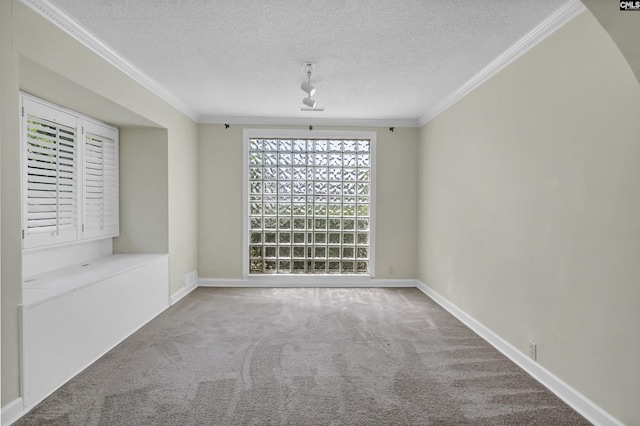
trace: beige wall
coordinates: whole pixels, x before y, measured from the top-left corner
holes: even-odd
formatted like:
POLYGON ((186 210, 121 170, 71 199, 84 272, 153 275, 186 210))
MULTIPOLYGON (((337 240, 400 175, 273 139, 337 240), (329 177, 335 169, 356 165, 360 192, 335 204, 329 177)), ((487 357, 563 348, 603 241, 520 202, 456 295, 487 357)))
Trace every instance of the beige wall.
POLYGON ((640 418, 640 365, 636 359, 640 349, 637 327, 640 323, 640 126, 640 87, 631 69, 606 32, 589 12, 585 12, 420 130, 419 279, 526 354, 529 339, 538 344, 538 363, 626 424, 636 424, 640 418))
POLYGON ((197 270, 198 254, 198 196, 197 153, 198 147, 197 143, 198 125, 180 114, 180 123, 168 127, 168 152, 169 202, 168 207, 169 225, 170 280, 171 286, 170 293, 173 294, 184 286, 183 278, 185 274, 197 270))
POLYGON ((1 200, 1 282, 1 312, 2 316, 1 333, 1 352, 2 368, 0 375, 2 382, 2 406, 16 398, 18 394, 20 379, 18 369, 19 358, 18 345, 18 305, 21 301, 21 274, 22 266, 21 257, 20 192, 16 184, 19 180, 19 128, 18 89, 19 85, 18 70, 18 56, 13 46, 14 38, 12 17, 12 5, 10 1, 0 1, 0 113, 1 131, 0 135, 1 200))
MULTIPOLYGON (((212 125, 202 124, 198 136, 199 227, 198 264, 200 278, 242 278, 242 198, 243 158, 242 137, 243 129, 251 126, 232 125, 228 130, 222 125, 212 125)), ((417 219, 417 128, 397 128, 391 133, 388 128, 345 128, 341 130, 377 131, 376 210, 376 278, 403 279, 416 279, 416 261, 417 235, 415 231, 417 219), (390 275, 387 268, 394 265, 394 274, 390 275)), ((321 130, 334 130, 326 128, 322 126, 321 130)))
MULTIPOLYGON (((141 244, 152 245, 154 249, 164 248, 170 253, 171 294, 183 286, 182 276, 196 269, 197 257, 197 170, 197 124, 16 0, 2 0, 1 4, 2 28, 1 48, 2 126, 2 343, 2 406, 20 396, 19 383, 17 307, 21 301, 21 279, 19 166, 18 88, 64 106, 125 128, 123 150, 139 157, 140 164, 145 164, 147 153, 135 150, 134 142, 147 143, 161 133, 163 152, 149 170, 163 179, 154 182, 152 187, 141 188, 142 181, 127 161, 120 183, 125 189, 122 201, 126 212, 136 191, 150 191, 153 195, 144 209, 153 217, 143 233, 132 231, 131 224, 141 220, 139 216, 120 217, 124 225, 116 251, 139 250, 141 244), (167 222, 163 229, 158 228, 161 222, 167 222)), ((140 203, 146 195, 138 193, 140 203)))
POLYGON ((120 185, 119 193, 120 223, 120 237, 114 239, 114 253, 165 253, 169 252, 168 199, 168 171, 167 130, 143 127, 120 127, 119 165, 120 185))
POLYGON ((636 11, 620 11, 618 2, 610 2, 599 0, 582 0, 582 2, 598 20, 600 23, 610 35, 631 67, 639 83, 640 81, 640 48, 637 41, 640 40, 640 14, 636 11))

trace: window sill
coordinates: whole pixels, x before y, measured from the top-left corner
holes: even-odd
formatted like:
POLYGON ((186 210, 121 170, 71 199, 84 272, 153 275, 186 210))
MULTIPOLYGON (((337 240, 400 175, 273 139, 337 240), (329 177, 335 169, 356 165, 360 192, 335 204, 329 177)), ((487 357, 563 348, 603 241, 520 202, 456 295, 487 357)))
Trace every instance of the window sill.
POLYGON ((118 254, 72 266, 24 278, 23 283, 23 307, 31 307, 65 295, 83 288, 106 280, 114 276, 118 275, 168 256, 164 254, 118 254))

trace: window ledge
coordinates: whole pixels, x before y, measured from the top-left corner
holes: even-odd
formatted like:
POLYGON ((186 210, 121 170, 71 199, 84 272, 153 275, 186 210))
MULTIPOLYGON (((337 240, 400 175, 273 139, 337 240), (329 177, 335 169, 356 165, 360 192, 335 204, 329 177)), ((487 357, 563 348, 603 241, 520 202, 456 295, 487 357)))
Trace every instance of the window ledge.
POLYGON ((102 281, 167 256, 167 254, 118 254, 32 276, 23 278, 23 307, 29 307, 34 306, 102 281))

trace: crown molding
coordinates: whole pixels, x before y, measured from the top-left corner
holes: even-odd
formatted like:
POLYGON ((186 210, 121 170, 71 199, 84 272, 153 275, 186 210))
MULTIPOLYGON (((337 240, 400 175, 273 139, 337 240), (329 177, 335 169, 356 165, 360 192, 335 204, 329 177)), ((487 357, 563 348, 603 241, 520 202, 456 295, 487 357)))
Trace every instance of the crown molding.
POLYGON ((177 97, 122 56, 110 46, 98 38, 70 16, 47 0, 19 0, 24 4, 64 31, 112 65, 191 119, 197 121, 199 117, 198 113, 177 97))
POLYGON ((578 0, 570 0, 554 13, 499 56, 486 67, 455 91, 441 101, 433 108, 418 119, 419 128, 423 126, 467 95, 542 41, 583 12, 587 8, 578 0))
POLYGON ((256 125, 285 126, 305 126, 309 125, 335 127, 419 127, 418 121, 414 119, 362 119, 348 118, 288 117, 255 117, 233 116, 214 116, 204 115, 199 118, 198 123, 217 124, 256 125))
POLYGON ((487 66, 459 88, 441 101, 425 114, 416 119, 363 119, 341 118, 265 117, 223 116, 201 115, 113 49, 90 32, 70 16, 47 0, 19 0, 24 4, 64 31, 118 69, 185 115, 198 123, 260 125, 307 125, 351 127, 422 127, 496 74, 554 32, 572 20, 587 8, 578 0, 570 0, 553 14, 503 53, 487 66))

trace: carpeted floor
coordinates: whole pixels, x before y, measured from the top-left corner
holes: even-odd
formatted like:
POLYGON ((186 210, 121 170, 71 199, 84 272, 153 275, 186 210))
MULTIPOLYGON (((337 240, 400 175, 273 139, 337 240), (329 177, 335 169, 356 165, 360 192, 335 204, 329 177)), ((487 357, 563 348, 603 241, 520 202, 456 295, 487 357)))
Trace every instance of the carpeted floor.
POLYGON ((85 370, 22 418, 16 425, 421 425, 589 425, 582 417, 417 289, 262 289, 198 288, 85 370))

